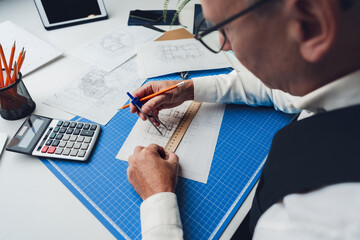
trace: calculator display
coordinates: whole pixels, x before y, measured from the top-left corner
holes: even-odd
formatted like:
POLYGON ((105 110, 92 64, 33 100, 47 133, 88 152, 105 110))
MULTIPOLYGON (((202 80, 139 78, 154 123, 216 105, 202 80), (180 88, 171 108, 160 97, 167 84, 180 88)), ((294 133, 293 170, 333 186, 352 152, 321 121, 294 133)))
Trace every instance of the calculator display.
POLYGON ((26 134, 22 136, 22 138, 19 143, 18 146, 23 148, 27 148, 33 139, 37 132, 40 128, 44 121, 40 119, 36 119, 32 122, 30 122, 29 126, 23 126, 18 135, 21 134, 26 134))

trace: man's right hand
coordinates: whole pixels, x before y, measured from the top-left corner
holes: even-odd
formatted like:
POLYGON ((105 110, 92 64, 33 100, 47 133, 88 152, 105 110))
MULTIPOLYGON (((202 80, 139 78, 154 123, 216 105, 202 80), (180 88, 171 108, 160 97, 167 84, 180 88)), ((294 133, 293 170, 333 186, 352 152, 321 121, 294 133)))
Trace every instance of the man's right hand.
MULTIPOLYGON (((142 111, 146 114, 152 113, 153 115, 158 116, 159 111, 163 109, 175 107, 181 104, 185 101, 194 99, 194 89, 192 80, 185 80, 185 85, 174 89, 159 95, 149 100, 145 103, 143 103, 142 111)), ((162 90, 169 87, 173 86, 182 81, 152 81, 145 84, 133 92, 132 95, 140 99, 144 97, 162 90)), ((136 107, 132 104, 130 104, 130 109, 131 113, 137 113, 140 118, 145 121, 146 119, 144 115, 138 111, 136 107)), ((160 124, 154 119, 151 120, 157 125, 160 124)))

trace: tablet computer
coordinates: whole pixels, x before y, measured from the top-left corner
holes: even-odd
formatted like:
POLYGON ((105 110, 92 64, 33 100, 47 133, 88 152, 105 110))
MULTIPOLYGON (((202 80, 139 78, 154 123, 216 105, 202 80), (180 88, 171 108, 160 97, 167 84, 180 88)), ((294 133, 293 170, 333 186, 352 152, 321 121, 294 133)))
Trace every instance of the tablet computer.
POLYGON ((108 17, 103 0, 34 0, 36 6, 42 21, 44 27, 48 30, 80 24, 105 19, 108 17))

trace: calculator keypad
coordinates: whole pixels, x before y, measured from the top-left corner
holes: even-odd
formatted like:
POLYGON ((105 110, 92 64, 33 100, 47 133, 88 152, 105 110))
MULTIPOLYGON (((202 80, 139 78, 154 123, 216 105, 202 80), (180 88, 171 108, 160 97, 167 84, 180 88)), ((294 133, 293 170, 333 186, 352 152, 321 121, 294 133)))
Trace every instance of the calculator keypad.
POLYGON ((95 124, 81 123, 70 121, 64 121, 60 120, 50 124, 41 142, 38 146, 35 155, 39 156, 43 156, 76 160, 82 160, 87 154, 94 146, 100 130, 100 125, 95 124))

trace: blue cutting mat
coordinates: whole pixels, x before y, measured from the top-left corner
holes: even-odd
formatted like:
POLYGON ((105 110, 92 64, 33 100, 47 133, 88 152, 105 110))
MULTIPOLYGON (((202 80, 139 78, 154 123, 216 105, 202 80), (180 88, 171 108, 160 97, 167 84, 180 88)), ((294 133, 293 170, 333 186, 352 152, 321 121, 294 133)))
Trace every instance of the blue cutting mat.
MULTIPOLYGON (((293 116, 274 111, 270 108, 258 108, 236 105, 227 105, 220 132, 207 185, 186 179, 179 178, 177 189, 177 194, 184 231, 185 239, 198 239, 219 238, 229 222, 240 206, 259 177, 261 168, 270 146, 272 138, 276 131, 288 123, 293 116)), ((124 141, 130 132, 137 119, 137 115, 130 115, 129 110, 119 111, 116 115, 107 125, 102 127, 102 132, 98 144, 90 161, 86 163, 61 161, 54 161, 43 159, 43 162, 99 220, 117 239, 141 239, 141 232, 139 208, 142 201, 128 182, 126 172, 128 163, 115 158, 124 141)), ((189 73, 191 77, 229 73, 228 69, 215 70, 189 73)), ((177 79, 179 75, 173 74, 151 80, 177 79)), ((89 122, 76 116, 75 120, 83 122, 89 122)))

